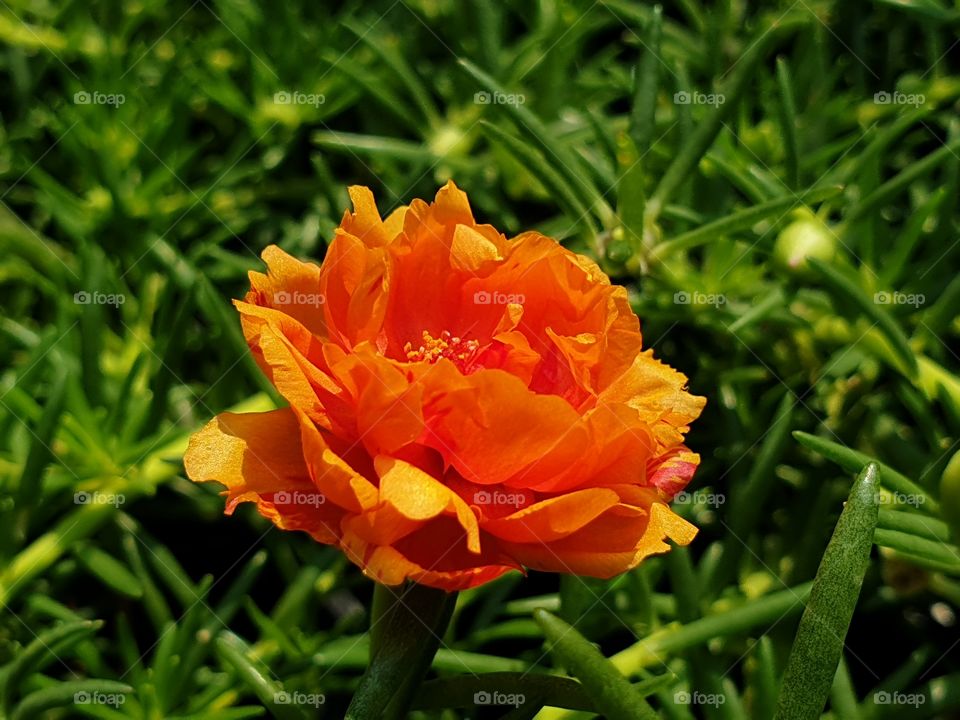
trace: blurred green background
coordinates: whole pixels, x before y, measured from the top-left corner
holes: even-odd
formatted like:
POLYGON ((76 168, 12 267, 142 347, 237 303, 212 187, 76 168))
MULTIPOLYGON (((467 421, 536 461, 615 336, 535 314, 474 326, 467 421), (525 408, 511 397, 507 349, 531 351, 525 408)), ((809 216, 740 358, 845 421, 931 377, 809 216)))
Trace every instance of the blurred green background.
MULTIPOLYGON (((689 437, 703 464, 677 509, 703 529, 695 544, 608 583, 532 573, 463 593, 416 718, 531 717, 556 693, 513 709, 459 702, 456 676, 558 671, 530 614, 537 606, 556 610, 618 665, 665 718, 770 718, 805 598, 858 469, 871 457, 884 463, 873 552, 826 712, 835 718, 960 718, 960 553, 960 464, 943 473, 960 441, 958 184, 960 180, 960 3, 943 0, 680 2, 663 8, 625 0, 426 0, 293 4, 246 0, 101 3, 0 1, 0 718, 340 718, 365 665, 370 583, 336 551, 275 530, 246 507, 228 520, 215 490, 186 482, 180 460, 188 433, 227 407, 270 408, 270 389, 249 357, 232 307, 268 243, 318 262, 347 204, 347 185, 370 185, 384 214, 453 180, 469 194, 476 216, 509 234, 536 227, 595 259, 629 290, 649 347, 688 376, 709 404, 689 437)), ((540 718, 596 716, 584 698, 540 718)), ((488 688, 509 690, 517 676, 503 676, 488 688)))

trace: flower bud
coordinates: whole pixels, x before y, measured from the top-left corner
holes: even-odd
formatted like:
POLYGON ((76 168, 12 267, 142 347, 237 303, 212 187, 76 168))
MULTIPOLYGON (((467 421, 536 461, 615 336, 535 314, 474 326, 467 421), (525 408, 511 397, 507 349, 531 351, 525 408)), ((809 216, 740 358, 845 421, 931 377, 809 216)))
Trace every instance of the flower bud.
POLYGON ((836 256, 836 241, 835 236, 826 225, 808 209, 802 208, 793 212, 794 221, 780 232, 774 248, 773 256, 778 265, 791 272, 804 276, 809 274, 808 258, 814 258, 829 262, 836 256))

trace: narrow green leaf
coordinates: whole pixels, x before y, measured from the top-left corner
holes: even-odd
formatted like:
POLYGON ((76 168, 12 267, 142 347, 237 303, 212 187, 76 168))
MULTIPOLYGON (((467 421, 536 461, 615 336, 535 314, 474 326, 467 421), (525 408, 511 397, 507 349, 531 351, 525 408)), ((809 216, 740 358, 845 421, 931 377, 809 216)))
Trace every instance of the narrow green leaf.
POLYGON ((776 66, 779 97, 778 109, 784 145, 784 158, 788 187, 797 188, 799 181, 798 158, 798 146, 796 130, 796 109, 795 105, 793 83, 788 60, 783 57, 778 57, 776 66))
POLYGON ((84 680, 80 681, 65 681, 31 693, 22 700, 11 715, 11 720, 31 720, 41 716, 44 711, 70 705, 85 705, 95 701, 102 704, 120 706, 126 699, 126 695, 133 692, 134 688, 126 684, 109 680, 84 680))
MULTIPOLYGON (((476 695, 485 693, 493 699, 494 693, 504 696, 541 696, 549 699, 549 704, 554 707, 588 711, 597 710, 581 683, 569 678, 537 672, 525 673, 486 673, 472 676, 464 674, 451 678, 427 681, 421 686, 414 704, 415 709, 428 710, 463 707, 476 707, 476 695)), ((634 684, 635 691, 645 696, 652 694, 660 686, 668 685, 675 678, 669 673, 651 680, 634 684)))
POLYGON ((45 466, 53 457, 51 449, 56 431, 63 411, 69 372, 58 372, 55 377, 38 424, 30 433, 30 446, 19 479, 14 503, 18 509, 35 506, 39 502, 41 493, 41 475, 45 466))
POLYGON ((74 548, 74 554, 85 569, 100 580, 108 587, 130 598, 140 598, 143 594, 143 588, 136 576, 121 562, 95 545, 84 543, 74 548))
POLYGON ((22 590, 27 583, 48 568, 79 541, 93 534, 115 513, 115 507, 105 503, 79 505, 76 510, 69 513, 50 531, 40 536, 15 556, 0 572, 0 606, 5 605, 22 590))
POLYGON ((831 709, 837 720, 860 720, 861 716, 859 711, 855 689, 845 660, 841 656, 830 693, 831 709))
POLYGON ((809 600, 804 611, 784 675, 775 720, 814 720, 820 717, 830 691, 843 650, 845 637, 858 600, 864 576, 869 565, 871 548, 878 517, 879 501, 879 471, 876 463, 870 463, 858 475, 818 569, 809 600))
MULTIPOLYGON (((553 134, 534 113, 521 104, 515 103, 497 105, 514 119, 520 132, 525 135, 532 144, 540 149, 544 156, 576 191, 581 201, 600 221, 604 228, 612 228, 615 224, 615 214, 601 193, 586 178, 587 174, 578 156, 554 139, 553 134)), ((487 91, 504 95, 510 95, 498 82, 468 60, 459 59, 461 66, 487 91)))
POLYGON ((910 534, 933 541, 942 542, 948 542, 951 538, 949 526, 945 522, 922 513, 881 508, 879 515, 878 529, 897 531, 910 534))
MULTIPOLYGON (((622 226, 614 231, 614 239, 607 249, 607 256, 613 263, 623 263, 641 254, 647 240, 644 225, 645 210, 644 165, 641 155, 628 135, 623 133, 619 136, 618 159, 618 171, 620 175, 617 184, 617 212, 622 226), (617 232, 622 232, 625 237, 619 237, 617 232)), ((656 240, 651 234, 650 241, 656 240)))
POLYGON ((773 643, 768 635, 762 635, 755 644, 748 667, 751 668, 749 685, 753 692, 753 700, 752 707, 756 718, 772 718, 775 712, 778 687, 777 661, 773 643))
POLYGON ((729 235, 749 229, 758 223, 769 218, 781 217, 792 209, 803 205, 816 203, 839 195, 843 188, 839 186, 813 187, 800 193, 773 199, 733 213, 722 218, 710 222, 696 229, 676 236, 657 245, 652 252, 653 258, 662 258, 677 252, 690 249, 725 235, 729 235))
POLYGON ((734 574, 738 563, 746 547, 741 539, 748 536, 765 510, 766 502, 774 487, 774 469, 783 452, 792 419, 792 413, 797 401, 791 392, 787 392, 778 407, 769 427, 765 432, 755 461, 740 492, 732 494, 730 510, 726 514, 727 538, 722 547, 722 554, 703 582, 716 595, 734 574))
MULTIPOLYGON (((477 674, 501 672, 525 672, 530 670, 530 665, 526 661, 485 654, 442 648, 437 651, 431 667, 437 671, 461 674, 464 673, 477 674)), ((326 643, 311 658, 311 662, 314 666, 322 668, 336 668, 342 670, 364 670, 369 666, 370 652, 369 635, 361 636, 345 636, 326 643)))
POLYGON ((662 7, 656 4, 652 10, 652 14, 647 26, 643 43, 644 47, 643 55, 635 71, 635 85, 630 120, 630 136, 640 157, 649 149, 654 134, 655 124, 655 114, 659 84, 659 78, 663 62, 661 55, 662 19, 662 7))
MULTIPOLYGON (((924 176, 936 168, 941 163, 955 157, 960 149, 960 139, 955 139, 919 160, 911 163, 902 171, 851 207, 843 218, 843 228, 847 228, 870 212, 884 204, 899 193, 905 190, 918 179, 924 176)), ((839 234, 843 235, 843 231, 839 230, 839 234)))
POLYGON ((881 483, 886 487, 909 498, 912 505, 936 513, 939 509, 939 504, 925 493, 924 489, 891 467, 865 454, 839 444, 802 431, 793 431, 793 436, 801 444, 826 458, 848 472, 853 472, 869 463, 876 463, 880 471, 881 483))
POLYGON ((722 128, 726 118, 737 106, 741 97, 753 81, 757 64, 765 57, 774 43, 779 40, 782 33, 806 22, 787 19, 772 27, 758 29, 758 39, 748 45, 748 49, 738 60, 732 76, 723 88, 724 101, 712 111, 674 155, 674 159, 665 172, 648 203, 648 222, 655 221, 661 210, 711 146, 722 128))
POLYGON ((224 663, 232 668, 243 682, 271 712, 279 720, 305 720, 307 714, 297 705, 290 704, 284 701, 284 689, 274 677, 268 667, 254 657, 252 651, 239 637, 228 631, 223 631, 215 641, 217 650, 224 663))
POLYGON ((439 123, 439 112, 426 85, 407 62, 403 54, 388 40, 371 31, 372 28, 366 28, 354 19, 348 17, 343 21, 343 25, 357 36, 358 40, 363 42, 385 61, 400 81, 405 85, 418 108, 429 125, 436 127, 439 123))
POLYGON ((480 121, 480 129, 491 141, 499 144, 525 164, 556 200, 562 209, 575 224, 581 227, 592 236, 597 232, 590 219, 590 213, 577 196, 575 190, 563 176, 557 172, 553 165, 545 160, 544 156, 530 145, 493 124, 485 121, 480 121))
POLYGON ((240 357, 254 383, 278 405, 285 404, 273 385, 257 365, 250 352, 240 328, 240 322, 235 312, 231 312, 221 295, 204 275, 198 273, 196 281, 198 285, 198 308, 207 320, 219 328, 227 345, 231 347, 235 357, 240 357))
POLYGON ((341 148, 353 153, 415 162, 428 163, 436 162, 437 158, 433 151, 423 144, 395 138, 338 131, 317 131, 311 135, 311 141, 316 145, 326 148, 341 148))
POLYGON ((735 635, 754 628, 777 622, 787 616, 800 611, 813 583, 806 583, 753 600, 743 602, 734 608, 703 617, 687 624, 675 623, 655 632, 613 656, 611 660, 621 672, 627 675, 633 675, 646 667, 657 665, 674 653, 706 643, 713 639, 735 635))
POLYGON ((960 552, 956 545, 945 543, 939 540, 932 540, 896 530, 878 529, 875 534, 875 543, 880 546, 888 547, 913 557, 921 558, 936 563, 938 567, 953 568, 952 574, 960 574, 960 552))
POLYGON ((815 258, 807 258, 809 263, 827 283, 829 287, 849 301, 878 326, 888 340, 903 366, 905 374, 911 379, 915 379, 918 371, 918 361, 906 335, 894 319, 875 299, 870 297, 852 280, 834 267, 815 258))
POLYGON ((201 600, 201 595, 194 586, 192 580, 169 549, 149 538, 144 544, 147 551, 146 556, 148 561, 153 567, 158 576, 163 579, 170 591, 176 596, 184 610, 188 609, 201 600))
POLYGON ((634 720, 643 719, 656 720, 656 714, 643 697, 617 669, 610 661, 606 658, 574 628, 559 618, 541 609, 534 612, 534 618, 544 631, 548 647, 555 660, 581 681, 585 692, 589 695, 598 711, 610 720, 634 720))
POLYGON ((173 615, 166 599, 157 587, 146 566, 139 545, 141 541, 129 530, 123 537, 122 546, 127 559, 141 586, 144 606, 154 626, 155 630, 159 633, 173 621, 173 615))
POLYGON ((935 191, 917 208, 910 215, 902 230, 892 245, 891 249, 885 254, 883 262, 879 270, 878 285, 886 290, 900 275, 923 232, 924 226, 930 217, 936 213, 947 196, 947 189, 942 187, 935 191))
POLYGON ((258 718, 264 716, 264 708, 261 706, 249 706, 245 707, 219 708, 206 712, 195 713, 187 715, 174 715, 168 716, 167 720, 247 720, 250 718, 258 718))
POLYGON ((960 305, 960 274, 956 274, 934 303, 923 314, 924 330, 937 336, 944 333, 957 316, 957 309, 960 305))
POLYGON ((5 708, 9 708, 9 704, 22 680, 32 673, 40 671, 48 664, 58 658, 58 653, 64 653, 79 642, 92 635, 103 625, 102 621, 81 620, 62 624, 41 632, 24 648, 17 653, 13 661, 0 670, 0 703, 5 708))

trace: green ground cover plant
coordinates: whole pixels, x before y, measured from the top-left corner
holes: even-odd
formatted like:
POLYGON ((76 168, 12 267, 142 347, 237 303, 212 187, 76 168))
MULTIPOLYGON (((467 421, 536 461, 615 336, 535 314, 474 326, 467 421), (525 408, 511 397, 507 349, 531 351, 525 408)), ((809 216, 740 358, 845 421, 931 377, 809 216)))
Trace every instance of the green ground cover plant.
POLYGON ((382 717, 455 718, 907 719, 960 717, 960 342, 960 73, 960 4, 946 0, 643 3, 624 0, 417 0, 263 4, 247 0, 105 3, 4 0, 0 10, 0 718, 368 718, 351 702, 369 665, 375 587, 340 552, 299 533, 282 533, 246 506, 227 519, 217 489, 188 482, 181 462, 189 435, 219 411, 267 410, 281 401, 248 352, 231 300, 242 296, 267 244, 320 261, 357 183, 374 189, 383 214, 452 180, 468 192, 477 217, 511 235, 533 227, 593 259, 628 292, 648 346, 690 378, 690 390, 709 399, 687 442, 703 462, 674 509, 701 529, 696 541, 611 580, 517 572, 460 594, 424 682, 387 707, 382 717))

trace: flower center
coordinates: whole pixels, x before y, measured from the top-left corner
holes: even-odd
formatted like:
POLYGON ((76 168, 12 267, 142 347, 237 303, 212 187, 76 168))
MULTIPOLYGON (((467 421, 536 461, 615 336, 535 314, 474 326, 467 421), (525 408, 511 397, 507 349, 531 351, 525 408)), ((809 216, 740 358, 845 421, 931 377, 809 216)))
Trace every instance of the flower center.
POLYGON ((434 337, 427 331, 422 331, 422 342, 416 349, 410 341, 404 345, 404 350, 407 360, 414 362, 426 361, 434 363, 441 358, 445 358, 454 362, 461 371, 465 370, 479 350, 479 342, 475 340, 467 340, 458 336, 454 336, 448 331, 442 331, 438 337, 434 337))

